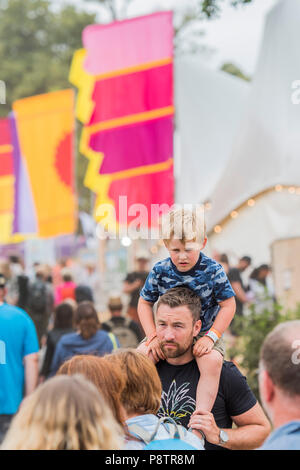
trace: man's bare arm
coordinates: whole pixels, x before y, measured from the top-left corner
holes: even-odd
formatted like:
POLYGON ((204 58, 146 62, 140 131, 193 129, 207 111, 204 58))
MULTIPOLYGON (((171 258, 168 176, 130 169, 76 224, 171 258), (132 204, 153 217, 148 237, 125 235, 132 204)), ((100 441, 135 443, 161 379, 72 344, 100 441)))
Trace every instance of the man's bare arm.
POLYGON ((123 292, 127 294, 129 294, 136 290, 137 289, 141 287, 142 287, 143 284, 141 280, 139 279, 138 279, 131 283, 130 283, 126 281, 123 282, 123 292))
POLYGON ((28 355, 27 354, 24 358, 25 376, 25 396, 26 396, 33 392, 37 386, 38 382, 38 355, 37 353, 33 353, 28 355))
POLYGON ((240 283, 241 282, 233 281, 232 280, 231 285, 235 293, 237 298, 243 303, 247 302, 248 300, 245 292, 240 283))

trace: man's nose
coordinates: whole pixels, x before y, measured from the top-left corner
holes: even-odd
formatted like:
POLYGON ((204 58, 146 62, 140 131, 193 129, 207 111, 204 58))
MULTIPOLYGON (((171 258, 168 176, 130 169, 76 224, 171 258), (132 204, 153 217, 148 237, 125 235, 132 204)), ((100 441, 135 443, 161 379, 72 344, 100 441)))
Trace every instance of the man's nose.
POLYGON ((172 328, 167 328, 165 331, 165 339, 166 341, 170 341, 174 339, 175 338, 174 331, 172 328))

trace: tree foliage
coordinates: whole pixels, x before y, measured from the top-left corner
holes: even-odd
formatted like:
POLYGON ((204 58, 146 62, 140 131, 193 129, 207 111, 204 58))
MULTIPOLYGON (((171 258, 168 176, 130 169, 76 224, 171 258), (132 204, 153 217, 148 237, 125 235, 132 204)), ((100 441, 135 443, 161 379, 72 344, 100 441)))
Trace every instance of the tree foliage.
POLYGON ((11 109, 11 103, 16 99, 70 87, 68 80, 69 68, 74 51, 82 46, 81 39, 82 28, 95 21, 95 14, 91 14, 77 11, 75 7, 70 5, 64 7, 56 11, 52 11, 50 0, 0 0, 0 79, 6 83, 6 105, 0 105, 0 116, 5 116, 11 109))
MULTIPOLYGON (((79 11, 73 5, 63 6, 55 11, 51 7, 51 2, 47 0, 0 0, 0 80, 4 80, 6 87, 6 104, 0 104, 0 117, 6 116, 11 110, 12 102, 17 99, 71 87, 68 77, 72 57, 75 50, 82 47, 81 34, 85 26, 95 22, 96 15, 79 11)), ((90 210, 91 191, 82 185, 87 165, 87 160, 79 154, 76 148, 76 174, 79 202, 79 209, 84 210, 90 210)), ((79 137, 80 126, 77 126, 77 141, 79 137)))
POLYGON ((239 332, 239 336, 236 345, 228 351, 230 357, 238 357, 238 363, 246 374, 248 383, 255 395, 259 397, 258 384, 258 371, 260 351, 261 347, 266 336, 276 326, 280 323, 291 320, 300 319, 300 305, 294 310, 285 312, 282 306, 278 303, 274 302, 272 309, 266 309, 262 312, 258 312, 253 304, 250 308, 250 313, 245 316, 235 318, 235 329, 239 332))
MULTIPOLYGON (((173 4, 168 5, 168 9, 173 9, 174 15, 174 24, 175 40, 174 45, 176 54, 182 54, 199 52, 212 53, 202 41, 204 34, 202 28, 203 24, 203 20, 211 19, 220 16, 222 8, 225 4, 235 7, 249 3, 253 0, 173 0, 173 4)), ((133 3, 144 2, 146 12, 151 14, 152 8, 157 8, 157 3, 156 5, 150 1, 140 0, 104 0, 85 0, 87 3, 92 2, 94 5, 97 1, 107 15, 109 21, 122 20, 127 18, 129 13, 130 7, 133 3)))
POLYGON ((251 78, 243 73, 237 66, 231 63, 225 63, 221 68, 221 70, 232 75, 242 79, 246 81, 251 81, 251 78))
MULTIPOLYGON (((191 20, 194 20, 196 14, 196 19, 212 18, 219 15, 221 11, 222 5, 227 3, 234 7, 252 2, 252 0, 196 0, 194 3, 194 13, 191 17, 188 13, 185 18, 184 23, 191 20)), ((107 11, 110 15, 110 20, 112 21, 124 19, 126 18, 129 6, 133 3, 133 0, 122 0, 121 2, 117 0, 84 0, 91 3, 96 1, 102 5, 107 11)), ((175 8, 175 2, 174 4, 174 10, 175 8)), ((150 6, 152 4, 149 2, 150 6)), ((146 0, 139 0, 144 1, 146 0)))

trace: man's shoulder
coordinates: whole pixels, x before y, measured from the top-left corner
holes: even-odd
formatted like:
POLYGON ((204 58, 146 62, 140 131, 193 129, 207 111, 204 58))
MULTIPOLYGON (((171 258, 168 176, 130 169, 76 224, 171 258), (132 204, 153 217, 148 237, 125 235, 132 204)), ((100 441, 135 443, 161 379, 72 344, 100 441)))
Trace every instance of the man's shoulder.
POLYGON ((26 311, 21 308, 17 306, 4 303, 1 308, 2 308, 2 311, 9 315, 10 320, 18 318, 17 319, 24 322, 25 323, 31 323, 32 321, 30 317, 26 311))
POLYGON ((107 331, 101 330, 103 329, 98 329, 96 333, 92 338, 97 341, 97 340, 101 340, 103 341, 107 340, 111 341, 110 336, 107 331))
POLYGON ((64 346, 68 346, 75 343, 81 342, 82 338, 77 332, 73 332, 69 333, 63 334, 59 340, 58 344, 60 347, 64 346))
POLYGON ((233 361, 224 360, 221 372, 221 376, 222 378, 222 374, 225 379, 229 379, 234 376, 243 377, 242 373, 241 372, 235 363, 231 362, 233 361))
POLYGON ((300 420, 296 421, 293 421, 285 424, 273 431, 264 443, 258 450, 300 450, 300 420))

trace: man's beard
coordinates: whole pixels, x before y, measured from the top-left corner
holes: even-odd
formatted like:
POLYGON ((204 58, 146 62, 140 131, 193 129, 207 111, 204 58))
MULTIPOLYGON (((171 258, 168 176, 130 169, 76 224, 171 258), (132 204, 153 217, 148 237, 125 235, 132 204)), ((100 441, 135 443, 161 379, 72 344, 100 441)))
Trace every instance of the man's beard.
POLYGON ((191 347, 191 341, 189 344, 181 345, 175 342, 169 341, 164 341, 160 343, 160 346, 166 358, 176 358, 181 356, 185 354, 191 347), (169 344, 170 345, 174 345, 174 347, 172 348, 167 348, 164 346, 169 344))

